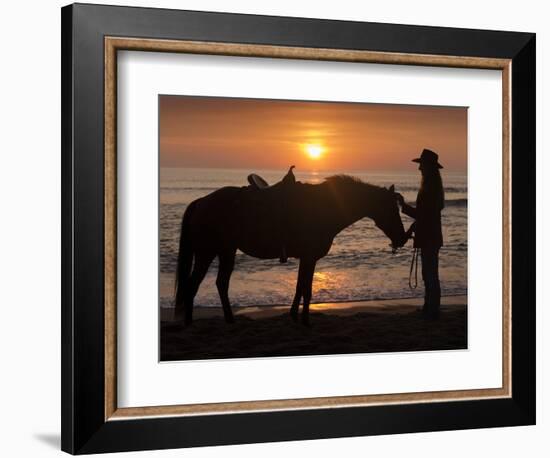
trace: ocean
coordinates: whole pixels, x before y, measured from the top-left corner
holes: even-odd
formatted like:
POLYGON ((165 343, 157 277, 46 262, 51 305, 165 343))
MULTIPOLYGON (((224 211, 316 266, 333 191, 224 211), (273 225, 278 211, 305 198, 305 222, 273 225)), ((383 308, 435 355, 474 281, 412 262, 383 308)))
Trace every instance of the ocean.
MULTIPOLYGON (((328 255, 318 261, 313 283, 312 303, 359 301, 424 296, 420 262, 418 268, 418 288, 409 289, 409 271, 412 254, 412 241, 392 255, 388 238, 366 217, 343 231, 336 237, 328 255)), ((223 186, 246 186, 246 176, 252 172, 258 173, 271 184, 280 180, 287 171, 222 169, 160 168, 160 307, 174 307, 173 291, 181 220, 187 204, 223 186)), ((467 177, 463 174, 448 173, 442 170, 446 202, 442 215, 444 245, 440 252, 440 275, 442 295, 467 294, 467 177)), ((291 258, 287 264, 280 264, 278 259, 260 260, 238 251, 229 291, 232 304, 238 306, 282 305, 291 303, 295 289, 299 261, 291 258)), ((394 184, 397 191, 403 194, 407 202, 414 204, 420 181, 420 174, 416 173, 349 172, 350 174, 375 185, 388 186, 394 184)), ((214 260, 196 296, 195 306, 219 307, 220 303, 215 284, 218 260, 214 260)), ((334 173, 295 171, 296 179, 303 182, 318 183, 334 173)), ((403 224, 406 230, 413 220, 402 214, 403 224)))

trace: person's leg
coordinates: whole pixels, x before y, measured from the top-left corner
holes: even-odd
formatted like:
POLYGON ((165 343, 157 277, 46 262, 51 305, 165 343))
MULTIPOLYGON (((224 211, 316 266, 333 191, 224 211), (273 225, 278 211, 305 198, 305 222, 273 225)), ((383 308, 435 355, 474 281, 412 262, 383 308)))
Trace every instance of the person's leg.
POLYGON ((423 248, 420 250, 421 258, 421 263, 422 277, 424 285, 425 294, 424 295, 424 303, 422 311, 425 313, 429 310, 432 301, 431 274, 432 270, 430 253, 428 249, 423 248))
POLYGON ((440 310, 441 296, 441 291, 439 275, 439 249, 435 249, 434 252, 434 261, 433 259, 434 265, 434 287, 433 289, 434 293, 433 301, 435 314, 439 315, 440 310))
POLYGON ((425 301, 423 309, 423 313, 427 316, 434 318, 438 317, 440 302, 440 285, 438 271, 438 249, 423 248, 421 250, 422 262, 422 273, 425 289, 425 301))

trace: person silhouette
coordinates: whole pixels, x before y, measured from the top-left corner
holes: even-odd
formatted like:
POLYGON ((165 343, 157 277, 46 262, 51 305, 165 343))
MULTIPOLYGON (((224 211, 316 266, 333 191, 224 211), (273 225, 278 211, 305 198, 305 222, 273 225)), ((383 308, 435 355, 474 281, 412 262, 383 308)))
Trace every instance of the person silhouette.
POLYGON ((438 163, 439 155, 428 149, 424 149, 420 157, 412 160, 412 162, 418 163, 422 178, 421 184, 416 201, 416 207, 407 204, 401 194, 396 194, 403 213, 415 219, 413 226, 414 234, 414 247, 420 251, 422 266, 422 276, 425 288, 424 304, 421 310, 424 317, 428 319, 439 319, 441 291, 438 268, 439 260, 439 251, 443 243, 441 220, 441 212, 444 207, 444 191, 440 171, 443 167, 438 163))

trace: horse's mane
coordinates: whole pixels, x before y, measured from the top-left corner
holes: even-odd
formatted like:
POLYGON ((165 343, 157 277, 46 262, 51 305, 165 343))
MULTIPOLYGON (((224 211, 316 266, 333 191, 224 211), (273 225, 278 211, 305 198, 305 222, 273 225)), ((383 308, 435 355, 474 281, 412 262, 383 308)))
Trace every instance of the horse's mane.
POLYGON ((337 174, 325 178, 324 182, 330 185, 338 185, 343 187, 347 187, 354 188, 361 187, 368 191, 375 192, 385 190, 385 188, 365 182, 358 178, 350 175, 344 174, 337 174))

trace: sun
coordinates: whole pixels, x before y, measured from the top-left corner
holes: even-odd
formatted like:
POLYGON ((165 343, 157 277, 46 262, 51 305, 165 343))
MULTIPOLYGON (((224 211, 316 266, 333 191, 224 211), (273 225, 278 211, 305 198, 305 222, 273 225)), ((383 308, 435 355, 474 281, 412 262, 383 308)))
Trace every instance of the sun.
POLYGON ((324 149, 321 145, 317 144, 306 144, 305 147, 305 151, 310 158, 315 160, 319 159, 322 155, 324 151, 324 149))

